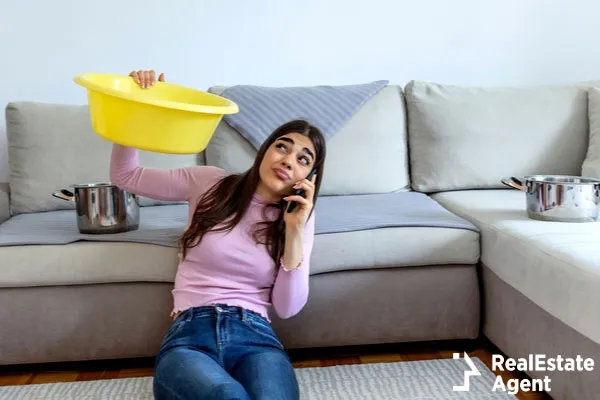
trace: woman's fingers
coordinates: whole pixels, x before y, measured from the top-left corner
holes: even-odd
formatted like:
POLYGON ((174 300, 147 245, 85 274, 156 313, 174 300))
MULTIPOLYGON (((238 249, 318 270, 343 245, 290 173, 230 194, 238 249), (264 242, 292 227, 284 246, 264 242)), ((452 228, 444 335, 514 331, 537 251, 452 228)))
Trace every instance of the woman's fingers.
POLYGON ((301 196, 297 195, 290 195, 292 196, 288 196, 284 197, 284 200, 291 202, 291 201, 295 201, 295 202, 307 205, 309 205, 311 204, 309 200, 301 196))
POLYGON ((148 84, 149 86, 153 86, 155 84, 156 78, 155 71, 153 70, 149 71, 148 70, 149 79, 148 84))
MULTIPOLYGON (((143 88, 148 88, 154 85, 156 81, 156 72, 153 70, 139 70, 137 71, 132 71, 129 75, 143 88)), ((158 81, 164 82, 165 78, 164 73, 161 73, 159 77, 158 76, 158 81)))
POLYGON ((293 189, 301 189, 305 191, 305 197, 311 200, 314 194, 315 187, 314 183, 306 179, 304 179, 293 186, 293 189))
POLYGON ((128 75, 131 77, 137 82, 135 83, 141 84, 141 80, 139 75, 137 71, 133 71, 128 75))
POLYGON ((143 71, 143 77, 142 82, 143 80, 143 86, 144 88, 148 88, 150 85, 150 71, 143 71))

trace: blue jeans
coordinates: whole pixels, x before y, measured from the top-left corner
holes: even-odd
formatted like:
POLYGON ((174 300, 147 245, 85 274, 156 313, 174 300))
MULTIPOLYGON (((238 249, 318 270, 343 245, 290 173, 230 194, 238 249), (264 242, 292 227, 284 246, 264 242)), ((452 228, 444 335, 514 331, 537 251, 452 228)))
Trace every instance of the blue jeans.
POLYGON ((242 308, 222 305, 191 308, 179 314, 172 324, 164 339, 156 360, 154 375, 154 395, 157 400, 170 399, 215 399, 234 399, 238 400, 263 399, 290 400, 299 399, 299 391, 294 370, 286 352, 267 320, 258 314, 242 308))

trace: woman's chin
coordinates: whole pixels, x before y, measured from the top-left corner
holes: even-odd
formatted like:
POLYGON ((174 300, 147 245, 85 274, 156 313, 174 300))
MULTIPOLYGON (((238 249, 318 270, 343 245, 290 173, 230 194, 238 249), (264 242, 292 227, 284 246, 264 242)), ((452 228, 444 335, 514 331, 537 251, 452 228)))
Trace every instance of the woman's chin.
POLYGON ((273 201, 278 202, 285 196, 289 195, 290 191, 284 183, 280 182, 269 182, 269 184, 264 186, 266 190, 267 188, 268 194, 264 193, 269 199, 273 201))
POLYGON ((277 179, 276 181, 270 182, 269 187, 272 193, 281 197, 285 196, 290 191, 287 184, 281 180, 277 179))

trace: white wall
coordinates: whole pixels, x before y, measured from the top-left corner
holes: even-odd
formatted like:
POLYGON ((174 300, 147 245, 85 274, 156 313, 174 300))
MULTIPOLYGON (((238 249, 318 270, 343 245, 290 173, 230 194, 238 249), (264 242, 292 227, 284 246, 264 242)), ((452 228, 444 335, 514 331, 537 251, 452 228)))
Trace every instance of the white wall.
MULTIPOLYGON (((465 0, 331 0, 211 1, 197 0, 155 1, 126 0, 78 1, 74 0, 30 1, 0 0, 0 105, 3 111, 7 102, 21 100, 75 103, 85 103, 84 90, 71 81, 75 75, 84 72, 128 73, 131 69, 152 68, 166 72, 169 81, 204 89, 213 84, 309 85, 314 84, 350 84, 382 79, 401 84, 413 79, 459 84, 527 84, 565 82, 600 78, 600 53, 598 49, 600 3, 593 0, 511 0, 497 1, 465 0)), ((0 182, 8 179, 4 114, 0 112, 0 182)))

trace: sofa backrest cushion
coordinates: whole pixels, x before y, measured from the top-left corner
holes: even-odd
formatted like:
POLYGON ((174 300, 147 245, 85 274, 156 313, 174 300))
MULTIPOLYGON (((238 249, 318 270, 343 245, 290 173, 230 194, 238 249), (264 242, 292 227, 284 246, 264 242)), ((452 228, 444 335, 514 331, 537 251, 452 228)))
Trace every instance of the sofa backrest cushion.
POLYGON ((10 193, 9 184, 3 181, 0 185, 0 223, 6 220, 10 217, 10 193))
MULTIPOLYGON (((11 194, 11 213, 15 214, 75 208, 73 204, 53 197, 52 193, 73 184, 99 182, 108 182, 112 143, 97 135, 92 129, 87 105, 52 104, 35 102, 14 102, 7 105, 6 115, 9 167, 9 179, 11 194)), ((203 155, 171 155, 140 151, 140 165, 164 169, 203 163, 203 155)), ((145 206, 169 203, 140 197, 140 204, 145 206)))
POLYGON ((593 87, 589 89, 588 97, 589 101, 589 144, 587 154, 582 166, 582 175, 585 176, 600 179, 600 83, 597 87, 593 87))
MULTIPOLYGON (((391 85, 382 89, 359 109, 327 142, 327 155, 323 180, 320 195, 337 195, 383 193, 410 190, 406 136, 406 126, 404 100, 401 87, 391 85)), ((235 173, 243 172, 252 166, 257 151, 251 144, 226 122, 222 121, 216 130, 205 152, 206 164, 217 166, 235 173)), ((226 87, 216 86, 209 88, 209 92, 220 95, 226 87)))
POLYGON ((405 88, 407 107, 411 178, 413 190, 424 192, 433 192, 453 190, 487 188, 506 188, 501 182, 502 177, 535 174, 556 174, 579 175, 588 144, 587 88, 583 85, 511 87, 463 87, 416 81, 411 81, 405 88))

